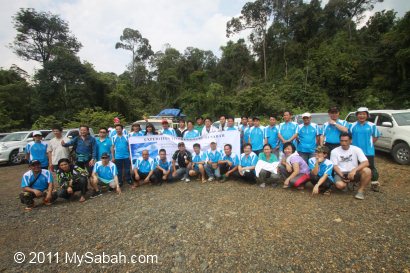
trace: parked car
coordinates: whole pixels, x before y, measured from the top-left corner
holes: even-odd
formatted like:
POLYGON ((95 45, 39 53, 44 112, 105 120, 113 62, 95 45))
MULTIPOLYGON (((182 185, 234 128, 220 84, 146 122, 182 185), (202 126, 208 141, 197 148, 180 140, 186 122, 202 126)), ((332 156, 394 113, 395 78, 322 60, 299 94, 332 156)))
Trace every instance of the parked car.
POLYGON ((0 142, 1 140, 2 139, 6 136, 10 134, 11 133, 0 133, 0 142))
MULTIPOLYGON (((391 153, 395 161, 400 164, 410 164, 410 109, 408 110, 373 110, 369 111, 370 116, 369 116, 368 120, 376 124, 377 128, 382 133, 375 145, 375 150, 385 151, 391 153)), ((355 122, 357 120, 355 112, 351 112, 346 116, 346 120, 351 123, 355 122)))
MULTIPOLYGON (((17 132, 11 133, 0 140, 0 162, 7 162, 11 164, 20 164, 24 158, 24 154, 18 152, 25 150, 24 149, 27 144, 33 140, 33 131, 21 131, 17 132)), ((38 130, 43 134, 43 138, 52 131, 50 130, 38 130)))
MULTIPOLYGON (((329 120, 329 116, 328 113, 311 113, 311 118, 312 116, 311 122, 314 123, 319 124, 317 125, 321 128, 323 125, 323 124, 329 120)), ((298 114, 293 117, 294 122, 301 124, 303 123, 302 114, 298 114)))

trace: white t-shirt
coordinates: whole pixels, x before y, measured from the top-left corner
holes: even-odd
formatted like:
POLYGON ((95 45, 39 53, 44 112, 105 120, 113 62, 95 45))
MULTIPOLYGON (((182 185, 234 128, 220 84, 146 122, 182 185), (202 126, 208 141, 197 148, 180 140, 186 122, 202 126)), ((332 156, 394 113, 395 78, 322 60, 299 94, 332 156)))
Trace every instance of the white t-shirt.
POLYGON ((358 166, 359 164, 360 163, 368 160, 361 149, 359 147, 352 145, 350 145, 349 149, 345 150, 340 146, 332 150, 331 155, 331 161, 333 162, 334 166, 338 166, 342 172, 349 172, 358 166))
POLYGON ((58 139, 54 137, 55 138, 51 139, 48 145, 47 152, 52 152, 52 163, 53 165, 57 165, 59 160, 62 158, 69 158, 69 156, 70 152, 68 147, 64 147, 60 144, 63 139, 66 143, 71 140, 67 138, 62 138, 58 139))

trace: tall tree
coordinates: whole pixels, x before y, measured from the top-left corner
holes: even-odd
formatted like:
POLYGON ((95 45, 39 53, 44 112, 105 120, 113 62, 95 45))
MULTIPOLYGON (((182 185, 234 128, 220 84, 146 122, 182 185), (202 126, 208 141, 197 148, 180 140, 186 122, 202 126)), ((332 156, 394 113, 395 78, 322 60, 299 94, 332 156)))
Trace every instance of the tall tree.
POLYGON ((133 85, 135 88, 137 85, 137 68, 143 64, 154 54, 149 43, 149 40, 143 37, 139 31, 129 28, 125 28, 122 35, 120 37, 120 42, 117 42, 115 46, 116 49, 122 49, 126 50, 131 51, 132 55, 132 60, 131 60, 129 69, 132 73, 133 85))
POLYGON ((68 23, 63 20, 57 15, 47 12, 39 12, 31 8, 21 9, 13 17, 13 23, 16 30, 17 34, 12 44, 9 45, 17 55, 26 60, 32 60, 40 62, 43 64, 55 57, 56 53, 60 50, 63 49, 74 54, 78 52, 82 45, 69 31, 68 23))

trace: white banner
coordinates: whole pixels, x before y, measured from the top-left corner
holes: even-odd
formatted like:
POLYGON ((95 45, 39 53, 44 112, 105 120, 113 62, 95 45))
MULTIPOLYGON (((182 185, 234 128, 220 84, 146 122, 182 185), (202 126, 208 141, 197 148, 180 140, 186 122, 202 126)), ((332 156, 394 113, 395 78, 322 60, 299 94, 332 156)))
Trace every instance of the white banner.
POLYGON ((139 136, 129 137, 129 145, 131 157, 133 162, 141 156, 143 150, 148 150, 151 158, 156 158, 160 149, 165 149, 167 154, 167 159, 172 161, 172 156, 178 148, 178 143, 183 142, 185 143, 186 149, 193 153, 193 146, 195 143, 199 143, 201 147, 201 151, 207 151, 210 147, 210 143, 214 140, 217 144, 217 149, 223 151, 224 145, 227 144, 231 144, 233 153, 240 155, 240 131, 226 131, 224 132, 219 132, 211 133, 207 135, 192 139, 185 139, 168 135, 139 136))

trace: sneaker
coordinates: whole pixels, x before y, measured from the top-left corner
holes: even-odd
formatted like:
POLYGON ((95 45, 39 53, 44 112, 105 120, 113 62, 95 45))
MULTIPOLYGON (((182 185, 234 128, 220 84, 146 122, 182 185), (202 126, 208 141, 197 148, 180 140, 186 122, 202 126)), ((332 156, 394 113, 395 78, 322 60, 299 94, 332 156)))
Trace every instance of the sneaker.
POLYGON ((190 178, 185 178, 185 182, 187 183, 191 181, 190 178))
POLYGON ((355 198, 360 200, 364 200, 364 193, 362 192, 357 192, 357 195, 356 193, 355 198))
POLYGON ((214 181, 214 176, 213 178, 212 176, 208 178, 208 182, 210 182, 214 181))
POLYGON ((258 187, 265 188, 266 184, 265 186, 265 183, 263 183, 259 185, 260 186, 258 187))
POLYGON ((378 181, 371 181, 371 190, 377 192, 381 191, 380 190, 380 185, 378 181))
POLYGON ((218 182, 222 183, 226 182, 226 176, 224 175, 222 175, 220 181, 218 182))
POLYGON ((185 175, 179 180, 183 181, 187 179, 190 179, 186 177, 188 176, 185 175))
POLYGON ((99 196, 102 195, 101 191, 94 191, 90 198, 94 198, 99 196))

